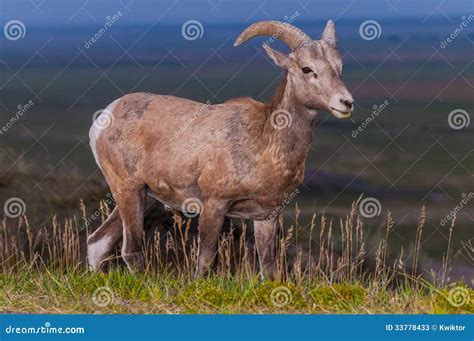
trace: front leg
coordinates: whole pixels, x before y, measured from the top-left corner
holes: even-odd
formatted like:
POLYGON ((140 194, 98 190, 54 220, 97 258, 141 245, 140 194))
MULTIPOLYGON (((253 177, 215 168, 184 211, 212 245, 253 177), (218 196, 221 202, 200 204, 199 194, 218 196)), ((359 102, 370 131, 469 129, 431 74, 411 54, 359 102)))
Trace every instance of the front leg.
POLYGON ((202 206, 202 211, 200 214, 198 228, 199 235, 198 236, 199 243, 198 244, 198 262, 196 272, 196 277, 201 276, 209 269, 214 261, 217 251, 218 240, 224 219, 227 212, 227 203, 217 200, 206 200, 202 206))
POLYGON ((259 221, 254 221, 254 230, 255 240, 260 268, 260 272, 262 279, 267 278, 273 279, 276 271, 276 230, 277 218, 273 218, 269 220, 259 221))

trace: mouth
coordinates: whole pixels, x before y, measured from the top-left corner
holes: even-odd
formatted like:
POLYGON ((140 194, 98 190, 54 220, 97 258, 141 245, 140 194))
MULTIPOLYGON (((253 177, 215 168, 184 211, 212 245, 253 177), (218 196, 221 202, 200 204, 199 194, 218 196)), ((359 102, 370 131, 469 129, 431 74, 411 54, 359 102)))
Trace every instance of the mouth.
POLYGON ((351 116, 352 112, 353 111, 342 111, 333 107, 330 107, 331 111, 331 114, 338 118, 347 118, 351 116))

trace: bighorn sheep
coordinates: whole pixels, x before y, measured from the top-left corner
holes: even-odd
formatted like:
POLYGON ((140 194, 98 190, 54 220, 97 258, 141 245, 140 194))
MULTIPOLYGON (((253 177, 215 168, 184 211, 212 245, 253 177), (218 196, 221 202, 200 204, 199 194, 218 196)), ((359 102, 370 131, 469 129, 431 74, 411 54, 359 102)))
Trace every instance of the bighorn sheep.
POLYGON ((203 274, 210 266, 215 256, 220 229, 225 217, 253 219, 256 245, 262 275, 272 276, 275 265, 275 234, 277 217, 272 212, 303 180, 305 161, 311 140, 317 109, 327 110, 340 119, 350 116, 353 108, 353 98, 341 80, 342 61, 336 45, 336 34, 333 21, 328 22, 320 40, 313 40, 299 29, 286 23, 274 21, 253 23, 243 31, 233 46, 237 46, 258 35, 276 36, 292 50, 288 55, 274 50, 264 43, 263 47, 269 57, 287 72, 271 103, 261 103, 249 98, 231 99, 221 104, 209 105, 203 110, 203 104, 182 98, 144 93, 128 94, 110 104, 96 121, 105 115, 110 124, 105 127, 94 123, 90 130, 90 144, 96 160, 110 186, 117 205, 108 219, 88 238, 88 252, 90 267, 95 270, 107 257, 123 236, 122 256, 131 271, 143 269, 142 243, 143 237, 143 217, 145 198, 150 195, 172 209, 183 211, 189 203, 194 208, 199 207, 199 238, 197 275, 203 274), (183 135, 173 134, 173 130, 185 126, 191 117, 192 123, 183 135))

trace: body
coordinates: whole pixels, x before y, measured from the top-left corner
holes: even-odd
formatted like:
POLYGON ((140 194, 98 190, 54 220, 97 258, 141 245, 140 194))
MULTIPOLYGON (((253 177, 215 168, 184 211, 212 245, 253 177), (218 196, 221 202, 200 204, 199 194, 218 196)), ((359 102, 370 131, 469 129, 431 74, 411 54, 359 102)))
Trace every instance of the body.
POLYGON ((178 132, 205 104, 174 97, 140 93, 125 95, 116 102, 110 111, 113 118, 113 126, 102 131, 93 125, 90 135, 99 164, 107 179, 126 179, 141 184, 165 205, 180 211, 185 199, 196 198, 202 201, 209 197, 217 197, 228 202, 228 216, 249 219, 264 219, 284 199, 282 195, 293 191, 302 180, 307 147, 311 137, 313 114, 309 113, 301 124, 308 132, 302 134, 297 122, 292 122, 293 129, 274 130, 269 119, 272 107, 245 97, 209 107, 193 120, 191 131, 182 130, 182 134, 174 134, 173 129, 178 132), (298 153, 300 157, 287 158, 288 152, 298 153), (140 107, 140 112, 134 111, 134 107, 140 107), (289 147, 287 140, 294 141, 289 147))
MULTIPOLYGON (((329 66, 327 78, 336 84, 339 97, 319 95, 313 100, 304 94, 309 90, 303 87, 316 81, 309 79, 305 68, 297 65, 298 58, 305 60, 312 57, 306 49, 298 50, 302 57, 287 57, 265 46, 270 56, 278 65, 288 70, 271 103, 262 103, 249 98, 238 98, 219 104, 204 104, 181 98, 143 93, 129 94, 115 101, 104 110, 109 123, 106 127, 94 124, 90 130, 91 148, 118 204, 109 219, 88 239, 89 260, 92 267, 97 268, 120 238, 123 237, 122 255, 130 270, 139 270, 144 266, 141 251, 143 239, 143 214, 146 195, 152 196, 171 209, 186 211, 189 202, 193 212, 199 214, 199 245, 197 274, 203 274, 214 260, 221 225, 225 217, 253 219, 256 243, 262 274, 272 275, 275 264, 275 239, 276 219, 273 212, 303 180, 305 161, 310 143, 319 101, 327 101, 323 108, 332 109, 331 103, 338 102, 335 116, 352 111, 352 99, 339 80, 337 60, 329 66), (284 128, 275 125, 278 113, 288 113, 290 122, 284 128)), ((323 42, 330 53, 335 53, 329 43, 323 42)), ((310 53, 316 51, 315 46, 310 46, 310 53)), ((259 29, 257 23, 252 27, 259 29)))

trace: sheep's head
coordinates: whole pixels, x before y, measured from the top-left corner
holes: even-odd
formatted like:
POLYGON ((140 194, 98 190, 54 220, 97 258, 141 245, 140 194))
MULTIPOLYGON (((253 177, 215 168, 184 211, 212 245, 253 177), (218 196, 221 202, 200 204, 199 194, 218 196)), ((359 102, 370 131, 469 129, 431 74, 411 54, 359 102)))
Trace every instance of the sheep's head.
POLYGON ((260 22, 253 24, 243 31, 234 44, 235 47, 258 35, 268 35, 278 38, 291 48, 292 52, 287 55, 270 48, 267 44, 263 45, 267 53, 277 65, 288 71, 287 86, 291 87, 292 92, 298 102, 311 109, 320 109, 329 111, 335 116, 339 118, 349 117, 353 109, 353 99, 342 81, 342 59, 337 47, 337 42, 334 22, 329 20, 320 40, 313 40, 300 30, 290 24, 274 21, 260 22))

